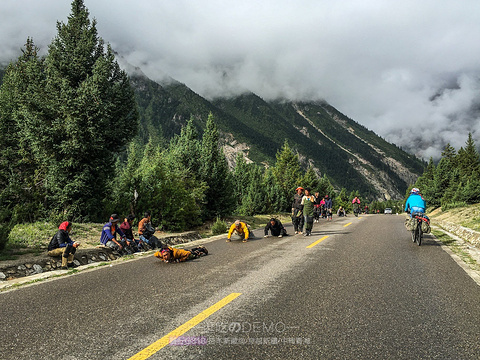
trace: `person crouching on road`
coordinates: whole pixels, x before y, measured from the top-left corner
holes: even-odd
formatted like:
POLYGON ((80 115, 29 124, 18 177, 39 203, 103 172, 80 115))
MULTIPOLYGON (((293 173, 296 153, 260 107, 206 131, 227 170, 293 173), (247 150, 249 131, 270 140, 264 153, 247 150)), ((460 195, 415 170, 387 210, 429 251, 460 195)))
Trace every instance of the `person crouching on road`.
POLYGON ((118 252, 123 255, 123 249, 126 244, 125 234, 121 230, 118 225, 118 222, 121 220, 117 214, 112 214, 109 222, 104 225, 102 231, 100 240, 101 244, 110 248, 113 250, 118 252), (117 232, 120 236, 122 240, 117 240, 117 232))
POLYGON ((346 213, 345 209, 341 206, 340 206, 337 211, 337 216, 341 217, 345 217, 347 216, 346 213))
POLYGON ((286 230, 280 221, 272 217, 265 227, 264 232, 264 237, 269 237, 268 232, 270 231, 272 236, 276 236, 281 238, 287 234, 286 230))
POLYGON ((228 233, 227 240, 225 241, 229 242, 231 241, 231 237, 234 231, 240 238, 241 238, 243 242, 247 242, 250 236, 250 231, 247 224, 238 220, 236 220, 231 226, 228 233))
POLYGON ((154 256, 162 260, 163 262, 170 263, 182 262, 193 259, 203 256, 208 255, 208 250, 204 247, 197 247, 190 250, 181 249, 170 247, 164 247, 159 251, 155 252, 154 256))
POLYGON ((80 244, 71 240, 69 234, 72 228, 72 223, 66 221, 61 223, 57 232, 52 238, 48 246, 48 255, 53 257, 60 256, 62 257, 62 268, 67 270, 69 266, 73 268, 77 266, 73 262, 76 250, 80 244))

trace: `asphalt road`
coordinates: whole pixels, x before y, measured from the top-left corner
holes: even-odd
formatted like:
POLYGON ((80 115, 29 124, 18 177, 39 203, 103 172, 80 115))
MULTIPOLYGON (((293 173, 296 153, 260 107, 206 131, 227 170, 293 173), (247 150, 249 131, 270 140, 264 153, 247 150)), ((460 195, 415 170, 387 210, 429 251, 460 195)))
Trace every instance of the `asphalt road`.
POLYGON ((216 312, 194 326, 173 343, 152 351, 152 359, 480 359, 480 288, 431 237, 426 237, 421 247, 413 243, 403 225, 403 215, 371 215, 360 217, 335 218, 333 222, 315 224, 312 237, 293 236, 227 243, 222 239, 206 244, 210 254, 206 257, 179 264, 164 264, 152 256, 97 269, 0 294, 0 359, 128 359, 183 325, 229 295, 236 294, 233 300, 216 308, 216 312), (306 247, 321 239, 317 246, 306 247))

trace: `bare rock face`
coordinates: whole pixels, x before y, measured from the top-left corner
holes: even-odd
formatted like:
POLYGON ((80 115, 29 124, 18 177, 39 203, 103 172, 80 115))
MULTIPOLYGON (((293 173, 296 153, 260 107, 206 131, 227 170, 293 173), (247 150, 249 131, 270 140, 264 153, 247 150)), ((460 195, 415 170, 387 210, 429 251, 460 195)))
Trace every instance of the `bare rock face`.
POLYGON ((248 153, 250 149, 249 145, 245 143, 240 143, 235 140, 232 134, 222 134, 223 139, 224 143, 222 147, 225 156, 230 169, 234 169, 236 165, 236 161, 238 153, 242 153, 244 158, 247 163, 253 163, 248 157, 248 153))

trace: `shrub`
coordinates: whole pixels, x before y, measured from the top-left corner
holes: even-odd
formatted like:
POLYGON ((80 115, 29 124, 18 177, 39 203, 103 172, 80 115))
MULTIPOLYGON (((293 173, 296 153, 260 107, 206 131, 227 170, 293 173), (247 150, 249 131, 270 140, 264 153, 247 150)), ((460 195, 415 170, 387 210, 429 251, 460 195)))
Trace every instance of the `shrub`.
POLYGON ((211 230, 213 235, 218 235, 226 233, 228 228, 227 223, 223 220, 220 219, 218 216, 215 222, 212 226, 211 230))
POLYGON ((450 203, 442 204, 441 208, 443 212, 444 211, 448 211, 447 210, 456 208, 463 207, 467 206, 466 202, 452 202, 450 203))

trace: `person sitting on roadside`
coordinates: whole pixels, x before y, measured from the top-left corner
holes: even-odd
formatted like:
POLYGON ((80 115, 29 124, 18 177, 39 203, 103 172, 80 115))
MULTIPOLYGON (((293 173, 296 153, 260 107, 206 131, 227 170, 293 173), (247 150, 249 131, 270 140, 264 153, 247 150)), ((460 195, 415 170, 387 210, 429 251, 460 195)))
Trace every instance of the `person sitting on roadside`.
POLYGON ((140 250, 140 240, 135 240, 132 229, 132 225, 134 218, 135 220, 135 215, 131 214, 125 218, 123 223, 120 226, 121 231, 125 234, 126 240, 126 249, 128 248, 132 253, 137 252, 140 250))
POLYGON ((341 205, 337 211, 337 215, 341 217, 343 216, 346 217, 346 212, 345 210, 341 205))
POLYGON ((125 235, 119 227, 117 223, 121 220, 117 214, 112 214, 109 220, 109 222, 104 225, 102 231, 100 240, 101 244, 110 248, 113 250, 118 252, 123 255, 124 251, 123 250, 126 245, 126 240, 125 235), (121 239, 117 241, 117 234, 119 234, 121 239))
POLYGON ((76 266, 73 261, 76 250, 80 244, 79 242, 75 242, 68 236, 72 228, 72 223, 67 221, 61 223, 57 232, 52 238, 48 246, 48 255, 54 257, 61 256, 62 260, 62 269, 68 269, 68 267, 74 268, 76 266))
POLYGON ((287 234, 286 230, 280 221, 280 220, 273 218, 272 217, 265 227, 264 232, 264 237, 269 237, 268 232, 270 231, 272 236, 276 236, 281 238, 287 234))
POLYGON ((410 193, 409 197, 408 197, 406 202, 404 211, 409 213, 411 218, 413 214, 424 214, 426 209, 426 202, 422 195, 421 194, 419 189, 417 188, 413 188, 410 193))
POLYGON ((225 241, 229 242, 231 241, 231 237, 234 231, 240 238, 241 238, 243 242, 247 242, 249 238, 250 237, 251 237, 250 231, 247 224, 244 222, 239 221, 241 220, 236 220, 231 226, 228 233, 227 240, 225 241))
POLYGON ((156 247, 161 247, 161 243, 158 238, 154 236, 155 230, 151 223, 151 216, 150 212, 144 212, 144 218, 139 222, 138 227, 138 231, 140 240, 149 246, 153 249, 158 248, 156 247))
POLYGON ((208 255, 208 250, 203 246, 201 247, 197 247, 189 250, 177 248, 169 247, 164 247, 160 250, 154 253, 154 256, 162 260, 163 262, 170 263, 182 262, 193 259, 203 256, 208 255))

